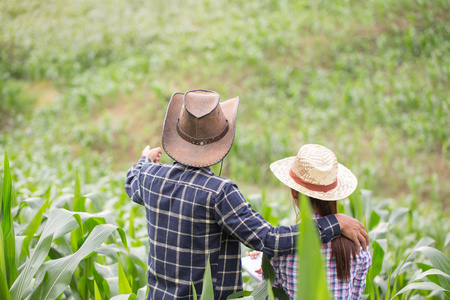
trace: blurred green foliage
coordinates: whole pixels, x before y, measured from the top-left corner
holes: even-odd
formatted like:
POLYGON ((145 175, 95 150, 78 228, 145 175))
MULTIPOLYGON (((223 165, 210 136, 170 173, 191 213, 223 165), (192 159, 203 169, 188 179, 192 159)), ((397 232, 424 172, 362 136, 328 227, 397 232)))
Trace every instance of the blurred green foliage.
POLYGON ((246 3, 223 1, 99 1, 55 2, 5 0, 0 3, 0 42, 2 85, 16 88, 2 88, 2 109, 12 96, 18 107, 7 105, 8 113, 31 107, 25 99, 37 97, 38 108, 34 117, 22 127, 34 128, 34 139, 41 139, 48 135, 57 143, 81 146, 69 151, 78 158, 86 148, 113 158, 115 168, 122 170, 134 161, 145 144, 159 145, 161 128, 168 100, 173 92, 199 88, 217 90, 224 99, 239 95, 241 100, 235 146, 225 161, 225 174, 241 182, 263 184, 276 182, 267 170, 269 162, 295 154, 302 143, 321 143, 334 150, 340 159, 355 172, 363 188, 376 189, 383 196, 433 198, 437 192, 445 198, 450 197, 450 190, 445 183, 450 177, 449 147, 450 135, 449 74, 449 1, 341 1, 332 3, 321 1, 251 1, 246 3), (50 96, 38 88, 44 83, 55 91, 50 96))

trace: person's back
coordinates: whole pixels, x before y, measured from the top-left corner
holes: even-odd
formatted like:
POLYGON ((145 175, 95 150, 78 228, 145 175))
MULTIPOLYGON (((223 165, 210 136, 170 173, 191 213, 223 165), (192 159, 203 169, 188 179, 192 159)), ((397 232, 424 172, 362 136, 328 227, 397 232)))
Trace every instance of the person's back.
MULTIPOLYGON (((299 207, 299 193, 303 194, 309 197, 314 214, 312 218, 317 219, 321 216, 329 216, 337 213, 337 205, 336 201, 347 197, 355 191, 357 184, 357 179, 351 171, 337 161, 335 154, 329 149, 321 145, 307 144, 302 146, 296 156, 283 159, 272 163, 270 167, 275 176, 286 185, 290 187, 292 196, 295 206, 299 207)), ((328 288, 334 300, 353 299, 361 299, 365 286, 365 279, 371 264, 370 252, 361 248, 344 236, 339 236, 331 241, 323 243, 321 249, 327 271, 328 288)), ((272 263, 276 273, 275 285, 282 287, 288 294, 291 299, 296 299, 296 291, 301 292, 303 286, 297 286, 298 258, 295 254, 272 258, 272 263)))
POLYGON ((216 298, 235 292, 241 286, 236 286, 234 281, 227 283, 227 278, 239 278, 241 271, 240 266, 235 258, 238 254, 239 242, 224 232, 217 221, 216 200, 220 191, 227 185, 232 185, 231 181, 214 175, 210 168, 193 168, 177 163, 172 165, 152 164, 144 165, 140 175, 153 183, 147 189, 141 187, 142 199, 137 195, 133 196, 134 201, 144 205, 147 209, 148 231, 149 240, 148 277, 151 299, 192 299, 192 282, 200 291, 208 255, 211 263, 212 277, 223 284, 217 285, 216 298), (226 272, 229 277, 223 277, 226 272))
MULTIPOLYGON (((332 250, 332 242, 322 244, 321 253, 326 267, 328 288, 332 299, 337 300, 346 300, 361 299, 366 285, 366 276, 371 264, 371 258, 369 248, 365 250, 361 248, 359 254, 355 254, 355 257, 351 259, 349 277, 348 279, 339 278, 337 271, 336 260, 333 255, 332 250)), ((274 285, 282 288, 288 295, 292 299, 296 299, 297 291, 301 291, 302 287, 297 285, 298 257, 296 254, 274 257, 271 261, 275 271, 275 280, 274 285)), ((317 219, 320 215, 314 214, 313 218, 317 219)))

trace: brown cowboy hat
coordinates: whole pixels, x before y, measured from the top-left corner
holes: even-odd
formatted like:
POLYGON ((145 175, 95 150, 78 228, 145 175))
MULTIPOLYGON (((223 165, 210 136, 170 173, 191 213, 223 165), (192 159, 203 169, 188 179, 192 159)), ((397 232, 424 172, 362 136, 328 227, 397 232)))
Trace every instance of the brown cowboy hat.
POLYGON ((169 104, 165 118, 162 134, 162 145, 165 151, 172 159, 185 165, 196 167, 203 167, 213 165, 221 161, 228 153, 232 146, 235 134, 235 128, 239 101, 238 97, 222 102, 220 102, 220 95, 213 91, 197 89, 189 91, 185 93, 174 93, 169 104))

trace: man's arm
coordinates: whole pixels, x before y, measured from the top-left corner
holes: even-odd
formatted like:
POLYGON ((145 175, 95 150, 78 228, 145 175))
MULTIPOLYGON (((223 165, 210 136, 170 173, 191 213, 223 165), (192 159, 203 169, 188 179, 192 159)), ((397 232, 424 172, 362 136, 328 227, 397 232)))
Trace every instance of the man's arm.
MULTIPOLYGON (((227 183, 217 197, 215 205, 215 216, 218 223, 223 230, 241 242, 248 247, 255 250, 261 251, 271 257, 295 253, 295 238, 297 234, 297 225, 275 227, 265 220, 260 214, 253 210, 251 206, 242 195, 234 183, 227 183)), ((340 231, 338 222, 334 214, 321 219, 317 223, 319 232, 323 242, 327 242, 340 235, 340 231)))
POLYGON ((162 152, 161 148, 157 147, 152 149, 148 145, 142 152, 142 156, 138 162, 129 169, 127 173, 127 177, 125 183, 125 190, 128 196, 135 202, 142 205, 144 204, 141 196, 140 187, 140 182, 139 178, 142 168, 145 164, 150 163, 159 162, 162 152))

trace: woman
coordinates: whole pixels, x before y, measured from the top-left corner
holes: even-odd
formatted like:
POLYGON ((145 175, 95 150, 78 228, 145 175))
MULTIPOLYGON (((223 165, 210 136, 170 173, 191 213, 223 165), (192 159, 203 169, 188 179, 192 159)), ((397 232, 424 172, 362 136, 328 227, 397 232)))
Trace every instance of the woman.
MULTIPOLYGON (((301 147, 297 155, 274 162, 270 167, 272 171, 278 179, 290 188, 295 205, 299 206, 299 193, 309 196, 314 213, 313 218, 324 216, 337 213, 337 200, 344 199, 353 193, 357 185, 357 179, 349 169, 338 163, 337 159, 333 152, 324 146, 308 144, 301 147)), ((328 243, 322 245, 321 251, 327 268, 327 277, 330 293, 335 300, 342 299, 361 299, 365 286, 365 279, 371 264, 371 259, 369 249, 357 251, 356 246, 353 242, 343 236, 339 236, 328 243)), ((291 299, 296 299, 296 289, 301 290, 301 287, 297 287, 297 255, 287 255, 272 258, 271 262, 275 270, 275 285, 284 289, 291 299)), ((255 256, 254 252, 249 256, 255 256)))

